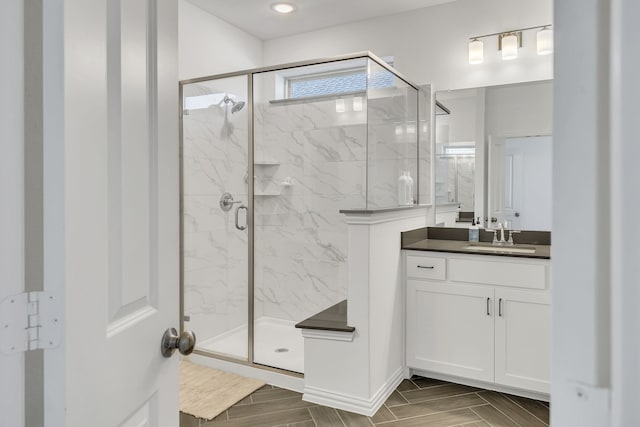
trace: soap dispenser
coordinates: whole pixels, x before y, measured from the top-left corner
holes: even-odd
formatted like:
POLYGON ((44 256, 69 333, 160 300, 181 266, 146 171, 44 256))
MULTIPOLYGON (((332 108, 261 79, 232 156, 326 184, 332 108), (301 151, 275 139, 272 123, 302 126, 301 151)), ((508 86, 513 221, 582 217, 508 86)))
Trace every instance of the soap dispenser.
POLYGON ((472 219, 472 224, 469 228, 468 233, 468 241, 471 242, 479 242, 479 228, 476 224, 475 219, 472 219))

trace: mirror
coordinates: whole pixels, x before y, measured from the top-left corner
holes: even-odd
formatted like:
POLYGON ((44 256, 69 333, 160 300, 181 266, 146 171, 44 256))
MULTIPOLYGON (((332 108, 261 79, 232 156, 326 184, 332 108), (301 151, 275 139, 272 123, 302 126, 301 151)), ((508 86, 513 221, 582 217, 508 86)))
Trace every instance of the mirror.
POLYGON ((449 227, 468 227, 473 218, 479 218, 483 227, 495 228, 500 223, 506 223, 510 229, 518 229, 551 231, 551 213, 552 81, 524 83, 440 92, 436 92, 435 145, 435 184, 436 224, 449 227))

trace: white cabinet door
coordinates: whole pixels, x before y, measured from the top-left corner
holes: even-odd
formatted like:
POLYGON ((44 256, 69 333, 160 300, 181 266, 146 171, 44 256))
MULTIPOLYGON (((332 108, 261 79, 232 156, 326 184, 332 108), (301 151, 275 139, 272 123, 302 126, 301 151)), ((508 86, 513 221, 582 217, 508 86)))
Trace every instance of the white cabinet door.
POLYGON ((495 360, 495 383, 545 393, 550 393, 550 384, 551 334, 550 296, 548 292, 529 292, 525 291, 496 289, 495 294, 496 301, 495 334, 496 349, 495 360))
POLYGON ((64 301, 64 336, 62 346, 45 352, 44 392, 47 400, 44 426, 125 426, 174 427, 178 425, 178 356, 164 359, 159 349, 164 329, 179 327, 179 187, 177 43, 177 0, 64 0, 44 3, 45 53, 46 80, 44 85, 45 113, 45 290, 58 290, 64 301))
POLYGON ((408 280, 407 287, 407 362, 410 367, 484 381, 494 381, 494 323, 493 300, 494 292, 493 287, 457 285, 408 280))

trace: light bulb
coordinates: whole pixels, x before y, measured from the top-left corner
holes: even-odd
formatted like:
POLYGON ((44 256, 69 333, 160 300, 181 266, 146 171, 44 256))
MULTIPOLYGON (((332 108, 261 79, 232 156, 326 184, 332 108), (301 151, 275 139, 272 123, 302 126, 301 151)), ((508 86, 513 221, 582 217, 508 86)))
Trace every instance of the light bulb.
POLYGON ((336 112, 338 113, 342 113, 346 111, 345 107, 345 103, 344 99, 336 99, 336 112))
POLYGON ((547 55, 553 53, 553 31, 547 27, 542 28, 537 34, 537 51, 538 55, 547 55))
POLYGON ((352 103, 353 101, 353 111, 362 111, 363 107, 363 104, 362 97, 354 97, 352 103))
POLYGON ((469 64, 479 64, 483 62, 483 42, 479 40, 475 39, 469 42, 469 64))
POLYGON ((517 58, 518 54, 518 37, 514 34, 510 34, 502 37, 501 41, 502 45, 502 60, 509 60, 517 58))
POLYGON ((286 14, 294 12, 296 8, 293 4, 287 3, 276 3, 271 5, 272 10, 273 10, 278 13, 282 14, 286 14))

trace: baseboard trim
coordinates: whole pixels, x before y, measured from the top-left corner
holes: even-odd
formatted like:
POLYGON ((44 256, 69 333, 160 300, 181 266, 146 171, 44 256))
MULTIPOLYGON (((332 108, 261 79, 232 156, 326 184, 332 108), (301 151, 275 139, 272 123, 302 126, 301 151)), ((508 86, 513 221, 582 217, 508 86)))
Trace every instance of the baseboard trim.
POLYGON ((429 378, 461 384, 484 389, 496 391, 528 398, 538 400, 549 402, 550 400, 550 395, 548 394, 520 389, 482 381, 464 378, 451 375, 437 373, 425 370, 410 368, 410 375, 418 375, 429 378))
POLYGON ((343 394, 311 386, 305 385, 304 389, 303 400, 310 402, 367 416, 373 416, 398 386, 404 378, 404 368, 399 368, 378 390, 372 397, 368 399, 350 395, 343 394))

